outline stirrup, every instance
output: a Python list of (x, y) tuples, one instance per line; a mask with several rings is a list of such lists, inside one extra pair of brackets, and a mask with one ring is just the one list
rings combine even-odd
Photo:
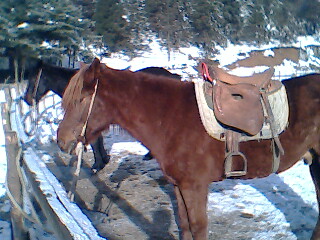
[[(230, 152), (226, 155), (225, 160), (224, 166), (225, 168), (225, 175), (227, 178), (232, 177), (238, 177), (243, 176), (247, 174), (247, 160), (244, 154), (240, 152)], [(232, 171), (232, 164), (233, 156), (239, 156), (243, 159), (244, 169), (242, 170)]]

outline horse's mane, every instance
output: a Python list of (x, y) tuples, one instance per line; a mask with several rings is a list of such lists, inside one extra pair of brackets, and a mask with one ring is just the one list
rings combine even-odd
[(81, 92), (83, 87), (83, 76), (84, 72), (88, 69), (89, 65), (88, 65), (81, 67), (81, 68), (70, 80), (67, 87), (64, 92), (62, 100), (62, 106), (64, 110), (66, 110), (70, 107), (74, 107), (78, 104), (80, 103)]

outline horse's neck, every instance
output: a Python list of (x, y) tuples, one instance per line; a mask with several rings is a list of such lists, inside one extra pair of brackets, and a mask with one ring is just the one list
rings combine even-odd
[[(146, 144), (150, 139), (150, 135), (162, 137), (169, 125), (172, 126), (176, 124), (174, 116), (181, 115), (180, 111), (186, 107), (191, 109), (195, 106), (195, 98), (193, 90), (193, 83), (185, 83), (166, 78), (167, 77), (155, 77), (153, 79), (142, 81), (141, 79), (137, 80), (137, 79), (126, 80), (121, 84), (115, 80), (115, 87), (111, 91), (111, 100), (117, 108), (116, 113), (114, 117), (114, 121), (129, 132), (132, 136)], [(190, 106), (183, 106), (186, 104)]]
[(63, 69), (59, 71), (53, 71), (51, 70), (44, 73), (47, 81), (45, 82), (47, 90), (49, 91), (50, 90), (52, 91), (61, 97), (62, 97), (64, 90), (67, 86), (69, 81), (73, 74), (73, 72), (64, 70), (64, 72)]

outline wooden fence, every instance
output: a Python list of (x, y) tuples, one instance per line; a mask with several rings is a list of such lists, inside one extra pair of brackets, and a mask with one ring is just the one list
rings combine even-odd
[[(38, 155), (37, 151), (32, 144), (28, 142), (30, 138), (25, 134), (23, 125), (19, 100), (18, 85), (3, 85), (2, 88), (5, 93), (6, 102), (1, 104), (4, 131), (6, 143), (7, 163), (7, 192), (12, 206), (11, 211), (11, 216), (13, 232), (13, 239), (17, 240), (32, 239), (32, 233), (26, 223), (31, 223), (39, 225), (57, 239), (98, 240), (105, 239), (100, 237), (90, 221), (82, 212), (76, 204), (71, 202), (68, 198), (65, 190), (53, 174), (48, 169), (45, 164)], [(35, 205), (40, 207), (41, 213), (34, 208)], [(40, 220), (44, 215), (45, 221)]]

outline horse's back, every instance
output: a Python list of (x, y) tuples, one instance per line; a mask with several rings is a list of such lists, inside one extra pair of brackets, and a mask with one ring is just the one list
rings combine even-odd
[[(305, 76), (300, 76), (284, 80), (282, 82), (286, 88), (287, 93), (289, 99), (297, 99), (300, 103), (306, 101), (310, 101), (313, 99), (320, 99), (320, 74), (316, 73), (312, 73), (314, 74), (303, 75)], [(311, 102), (307, 103), (310, 104)], [(320, 104), (319, 101), (318, 104)]]
[(135, 71), (138, 72), (151, 73), (149, 74), (164, 76), (181, 80), (181, 76), (177, 74), (173, 73), (172, 73), (166, 69), (161, 67), (149, 67)]

